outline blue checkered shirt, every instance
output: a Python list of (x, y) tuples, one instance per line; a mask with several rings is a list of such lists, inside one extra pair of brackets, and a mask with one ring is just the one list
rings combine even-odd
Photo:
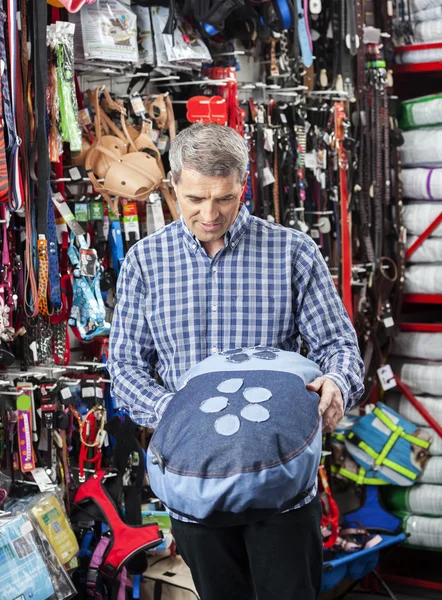
[[(301, 340), (308, 349), (308, 358), (318, 364), (324, 374), (340, 387), (347, 410), (361, 397), (363, 389), (363, 366), (354, 330), (336, 290), (328, 269), (315, 242), (305, 234), (253, 217), (243, 205), (237, 218), (225, 236), (224, 247), (213, 257), (209, 256), (181, 219), (145, 238), (129, 250), (120, 273), (117, 289), (117, 302), (112, 323), (108, 363), (114, 395), (128, 411), (133, 421), (143, 426), (155, 428), (177, 389), (177, 381), (188, 369), (211, 354), (229, 349), (259, 345), (277, 347), (289, 351), (300, 351)], [(307, 504), (318, 493), (316, 488), (295, 508)], [(154, 377), (156, 370), (164, 385), (160, 385)], [(187, 520), (173, 514), (176, 519)]]

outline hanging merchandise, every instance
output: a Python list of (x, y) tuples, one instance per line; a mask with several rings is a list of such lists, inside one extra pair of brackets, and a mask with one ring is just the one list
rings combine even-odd
[(77, 540), (69, 524), (63, 509), (58, 498), (54, 495), (48, 495), (40, 500), (32, 509), (32, 515), (48, 539), (54, 551), (62, 564), (69, 566), (70, 561), (72, 561), (79, 551)]
[(118, 503), (113, 500), (118, 497), (118, 491), (114, 492), (115, 496), (110, 495), (107, 491), (106, 482), (112, 478), (116, 478), (114, 490), (118, 490), (121, 483), (116, 472), (100, 470), (78, 489), (75, 500), (79, 513), (74, 519), (80, 520), (82, 510), (86, 513), (87, 520), (95, 520), (93, 515), (97, 515), (96, 520), (105, 522), (110, 529), (111, 539), (107, 551), (102, 554), (99, 569), (101, 573), (113, 581), (120, 572), (123, 566), (127, 566), (129, 572), (136, 573), (144, 570), (147, 566), (145, 556), (141, 551), (147, 548), (154, 547), (162, 542), (157, 523), (138, 527), (129, 526), (123, 522), (118, 510)]
[(138, 63), (137, 18), (133, 11), (124, 4), (116, 0), (96, 0), (95, 4), (83, 6), (81, 10), (81, 27), (85, 59), (114, 60), (124, 62)]
[(1, 569), (0, 580), (4, 598), (10, 598), (19, 596), (30, 597), (40, 600), (44, 600), (54, 594), (54, 590), (48, 570), (33, 538), (34, 529), (31, 523), (23, 517), (19, 517), (6, 524), (0, 525), (0, 534), (2, 538), (2, 565), (8, 564), (8, 569)]
[[(2, 539), (2, 567), (0, 571), (2, 597), (8, 600), (19, 597), (32, 598), (43, 600), (50, 598), (57, 600), (66, 600), (73, 597), (76, 591), (69, 577), (40, 529), (34, 525), (32, 520), (25, 511), (23, 514), (16, 514), (8, 519), (3, 519), (0, 523), (0, 535)], [(24, 500), (24, 508), (27, 512), (28, 501)]]
[[(63, 142), (69, 142), (71, 152), (79, 152), (81, 149), (81, 131), (79, 123), (79, 119), (77, 102), (74, 84), (74, 71), (73, 24), (59, 22), (48, 27), (48, 43), (55, 53), (57, 90), (57, 95), (53, 98), (54, 104), (58, 104), (59, 116), (59, 127), (61, 134), (61, 138)], [(52, 162), (58, 162), (57, 159)]]
[(171, 34), (165, 33), (163, 28), (163, 38), (166, 50), (167, 58), (171, 63), (182, 63), (201, 67), (201, 63), (207, 62), (211, 62), (211, 55), (207, 47), (197, 31), (190, 24), (187, 20), (177, 17), (176, 22), (176, 26), (174, 30)]
[(376, 477), (397, 485), (406, 486), (411, 486), (422, 472), (428, 456), (428, 449), (431, 443), (431, 439), (425, 439), (423, 432), (397, 414), (384, 404), (379, 402), (372, 412), (359, 419), (345, 437), (345, 444), (346, 448), (356, 462), (366, 470), (368, 477)]
[[(139, 151), (127, 132), (125, 121), (125, 109), (112, 100), (104, 87), (109, 107), (120, 112), (121, 118), (122, 131), (111, 124), (112, 131), (118, 135), (101, 135), (101, 120), (104, 116), (103, 111), (99, 108), (98, 99), (101, 88), (97, 88), (94, 93), (95, 121), (95, 131), (97, 139), (86, 154), (85, 163), (86, 171), (96, 191), (100, 192), (108, 202), (114, 213), (118, 215), (118, 207), (116, 199), (112, 200), (110, 196), (124, 197), (136, 200), (146, 200), (150, 193), (161, 184), (162, 174), (155, 159), (151, 155)], [(104, 117), (107, 124), (112, 123)], [(104, 179), (102, 184), (97, 180)]]
[(74, 269), (73, 274), (73, 299), (71, 313), (69, 317), (69, 324), (77, 329), (82, 339), (89, 341), (94, 337), (108, 334), (110, 330), (110, 325), (105, 319), (105, 309), (100, 288), (100, 277), (102, 269), (98, 262), (96, 250), (88, 248), (86, 242), (82, 243), (80, 249), (75, 246), (72, 239), (68, 252), (70, 261)]
[(156, 66), (159, 70), (160, 73), (167, 74), (175, 70), (181, 72), (186, 72), (190, 73), (192, 69), (190, 65), (174, 63), (170, 62), (168, 58), (165, 39), (163, 35), (164, 30), (169, 18), (169, 9), (161, 6), (155, 6), (151, 8), (151, 16), (154, 35), (154, 41), (156, 57)]
[(149, 8), (134, 4), (131, 8), (137, 17), (138, 40), (139, 60), (142, 64), (146, 64), (151, 66), (155, 66), (155, 56), (153, 40), (153, 31)]

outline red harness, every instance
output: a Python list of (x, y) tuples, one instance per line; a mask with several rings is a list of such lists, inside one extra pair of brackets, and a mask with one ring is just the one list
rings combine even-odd
[(115, 472), (108, 470), (99, 470), (87, 481), (81, 485), (76, 494), (75, 503), (80, 504), (86, 501), (93, 501), (97, 505), (110, 529), (111, 533), (111, 541), (107, 549), (100, 567), (100, 571), (109, 578), (115, 578), (127, 560), (139, 552), (156, 546), (163, 541), (157, 524), (138, 526), (130, 526), (122, 521), (115, 505), (106, 490), (103, 484), (107, 478), (115, 476)]

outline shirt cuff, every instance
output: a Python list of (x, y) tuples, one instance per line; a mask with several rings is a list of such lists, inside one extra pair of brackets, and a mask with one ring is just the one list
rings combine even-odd
[(325, 373), (323, 376), (333, 381), (339, 388), (341, 392), (343, 398), (344, 406), (344, 410), (347, 410), (349, 390), (350, 387), (344, 375), (334, 372), (330, 373)]

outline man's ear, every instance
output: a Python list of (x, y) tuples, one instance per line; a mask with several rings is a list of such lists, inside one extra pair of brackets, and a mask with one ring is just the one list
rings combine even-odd
[(242, 184), (242, 193), (244, 192), (245, 186), (246, 188), (249, 173), (248, 170), (245, 174)]
[(172, 173), (173, 172), (169, 171), (168, 178), (170, 181), (176, 193), (177, 184), (176, 183), (172, 175)]

